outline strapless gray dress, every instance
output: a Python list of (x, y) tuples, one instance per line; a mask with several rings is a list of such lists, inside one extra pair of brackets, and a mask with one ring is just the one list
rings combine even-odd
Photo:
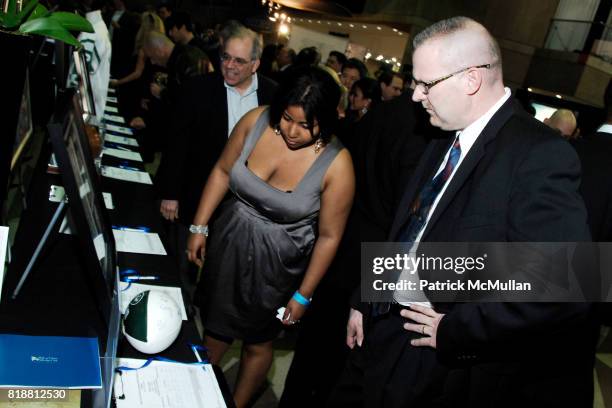
[(268, 125), (269, 115), (266, 109), (260, 116), (247, 138), (240, 156), (232, 168), (230, 174), (229, 186), (232, 195), (219, 206), (208, 239), (207, 254), (199, 289), (199, 300), (204, 328), (215, 334), (252, 343), (273, 340), (282, 328), (275, 314), (279, 306), (285, 306), (299, 286), (309, 262), (316, 238), (322, 180), (330, 164), (343, 147), (335, 136), (316, 159), (293, 191), (282, 191), (270, 185), (249, 170), (247, 160), (252, 150)]

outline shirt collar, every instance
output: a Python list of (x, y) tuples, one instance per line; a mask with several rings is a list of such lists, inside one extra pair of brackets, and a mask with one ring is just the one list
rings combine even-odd
[(224, 84), (227, 90), (234, 92), (242, 97), (246, 97), (257, 91), (258, 87), (258, 77), (256, 73), (252, 75), (252, 79), (251, 83), (244, 93), (240, 94), (235, 87), (228, 85), (224, 80)]
[(597, 131), (600, 132), (611, 134), (612, 134), (612, 124), (608, 124), (606, 123), (599, 127)]
[(504, 90), (504, 94), (487, 112), (467, 127), (461, 131), (458, 131), (462, 151), (467, 152), (474, 143), (492, 117), (511, 96), (511, 92), (509, 88), (505, 87)]

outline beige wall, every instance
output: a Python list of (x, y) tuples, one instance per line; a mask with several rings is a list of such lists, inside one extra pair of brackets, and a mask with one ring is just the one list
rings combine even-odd
[[(296, 21), (293, 24), (309, 29), (327, 34), (331, 31), (335, 32), (349, 34), (349, 41), (363, 46), (372, 52), (375, 58), (379, 53), (387, 57), (394, 57), (401, 61), (407, 41), (408, 36), (405, 34), (401, 36), (394, 32), (391, 27), (385, 27), (381, 26), (382, 30), (377, 30), (375, 24), (365, 23), (366, 29), (362, 27), (363, 23), (353, 23), (345, 21), (316, 20), (311, 23), (307, 21)], [(321, 59), (325, 60), (328, 55), (324, 55)], [(351, 28), (348, 24), (352, 24), (356, 27)], [(341, 22), (342, 26), (338, 26), (337, 22)], [(317, 22), (321, 21), (321, 25)], [(331, 22), (328, 26), (327, 22)]]

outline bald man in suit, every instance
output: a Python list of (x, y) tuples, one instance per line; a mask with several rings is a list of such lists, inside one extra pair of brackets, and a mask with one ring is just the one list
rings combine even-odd
[[(413, 70), (414, 86), (413, 100), (425, 108), (433, 125), (453, 133), (450, 139), (432, 141), (426, 150), (399, 204), (389, 237), (390, 241), (417, 242), (561, 242), (590, 240), (584, 205), (578, 193), (581, 166), (571, 146), (554, 132), (525, 113), (504, 86), (500, 50), (490, 33), (479, 23), (464, 17), (455, 17), (433, 24), (414, 38)], [(597, 329), (591, 305), (582, 303), (438, 303), (414, 304), (396, 291), (394, 304), (375, 305), (373, 316), (364, 338), (362, 313), (354, 309), (349, 316), (347, 339), (348, 346), (359, 350), (350, 360), (343, 378), (332, 396), (329, 407), (447, 407), (590, 406), (593, 398), (592, 370)], [(435, 179), (441, 180), (425, 205), (424, 200)]]

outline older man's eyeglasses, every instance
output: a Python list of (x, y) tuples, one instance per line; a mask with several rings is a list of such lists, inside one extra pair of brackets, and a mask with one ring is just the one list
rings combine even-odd
[(233, 61), (235, 64), (241, 67), (245, 66), (247, 64), (253, 60), (248, 60), (238, 57), (234, 57), (226, 53), (222, 53), (220, 57), (223, 62), (229, 63)]
[(482, 65), (472, 66), (464, 68), (455, 72), (434, 80), (425, 82), (425, 81), (418, 80), (413, 77), (415, 91), (418, 86), (422, 86), (422, 93), (426, 95), (428, 94), (431, 88), (440, 83), (454, 76), (467, 71), (471, 69), (485, 68), (487, 69), (491, 68), (492, 64), (484, 64)]

